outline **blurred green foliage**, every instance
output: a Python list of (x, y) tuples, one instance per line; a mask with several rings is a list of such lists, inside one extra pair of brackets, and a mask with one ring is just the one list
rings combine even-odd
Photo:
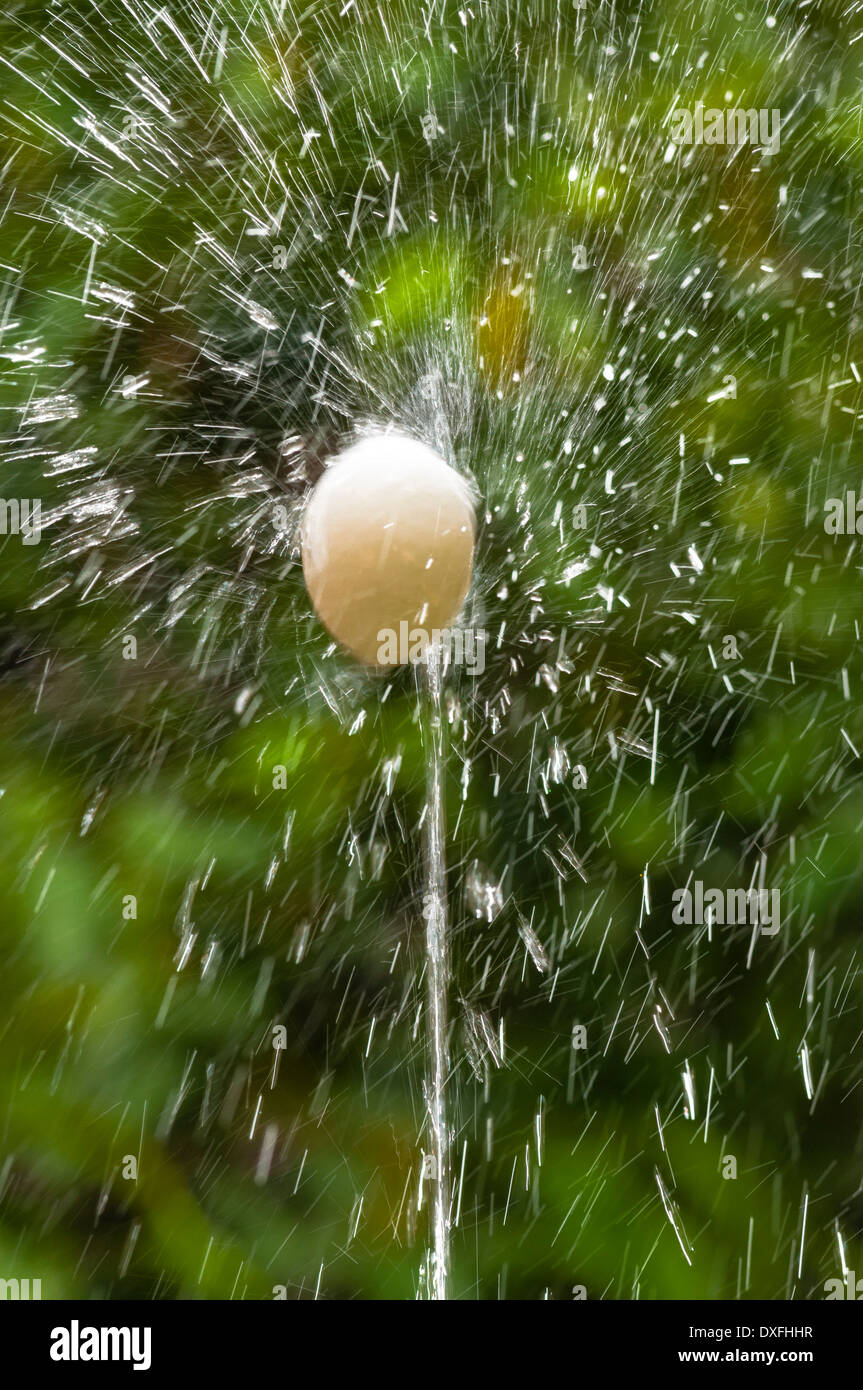
[[(273, 505), (296, 511), (323, 458), (365, 421), (417, 429), (474, 474), (482, 518), (471, 617), (492, 635), (483, 678), (451, 677), (448, 808), (454, 951), (452, 1102), (459, 1202), (453, 1289), (457, 1297), (658, 1298), (817, 1297), (838, 1266), (837, 1231), (860, 1268), (860, 988), (856, 963), (863, 803), (856, 539), (823, 535), (823, 499), (862, 483), (853, 457), (860, 398), (860, 33), (838, 5), (564, 3), (218, 4), (205, 26), (196, 5), (12, 4), (0, 20), (3, 495), (43, 498), (42, 545), (3, 541), (2, 878), (0, 1277), (42, 1277), (44, 1296), (201, 1298), (414, 1297), (428, 1224), (416, 1201), (423, 1109), (420, 825), (424, 760), (410, 675), (384, 683), (341, 659), (308, 612), (292, 534), (273, 530)], [(670, 927), (671, 891), (687, 881), (748, 885), (763, 855), (783, 898), (782, 935), (753, 949), (748, 929), (685, 934)], [(667, 148), (670, 110), (693, 101), (783, 110), (779, 153)], [(503, 887), (500, 915), (477, 918), (465, 886), (472, 872)], [(500, 1068), (476, 1044), (481, 1016), (506, 1039)], [(693, 1247), (686, 1257), (663, 1208), (657, 1174)], [(522, 941), (529, 926), (552, 963), (540, 975)], [(696, 1116), (684, 1113), (683, 1072), (694, 1077)], [(723, 635), (739, 639), (740, 661), (722, 660)], [(585, 1053), (570, 1046), (575, 1023), (588, 1029)]]

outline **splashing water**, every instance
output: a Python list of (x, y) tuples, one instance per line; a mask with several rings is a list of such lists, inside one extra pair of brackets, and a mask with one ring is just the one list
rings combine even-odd
[[(854, 7), (565, 4), (565, 0), (161, 4), (100, 2), (8, 8), (1, 27), (0, 372), (4, 500), (41, 499), (41, 540), (4, 533), (2, 778), (4, 1020), (0, 1244), (54, 1271), (44, 1297), (371, 1297), (808, 1298), (863, 1259), (859, 1246), (859, 835), (863, 805), (858, 533), (825, 533), (824, 502), (860, 490), (860, 19)], [(418, 436), (471, 478), (482, 501), (476, 577), (462, 622), (487, 634), (485, 670), (433, 672), (422, 719), (409, 673), (372, 678), (339, 655), (311, 615), (298, 564), (297, 527), (307, 493), (331, 455), (364, 430), (392, 425)], [(780, 144), (675, 144), (672, 113), (697, 105), (782, 112)], [(732, 894), (780, 891), (779, 930), (729, 912)]]
[(442, 697), (443, 658), (439, 644), (429, 647), (419, 678), (423, 703), (426, 765), (426, 802), (424, 814), (424, 882), (423, 911), (426, 927), (426, 948), (429, 1073), (426, 1083), (426, 1098), (432, 1149), (433, 1241), (427, 1282), (435, 1300), (447, 1298), (450, 1256), (450, 1147), (446, 1094), (449, 1071), (447, 1010), (449, 982), (448, 918), (446, 885), (444, 773), (444, 721)]

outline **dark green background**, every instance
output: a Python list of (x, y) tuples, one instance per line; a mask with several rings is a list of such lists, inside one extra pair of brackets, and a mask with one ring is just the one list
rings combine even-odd
[[(822, 1298), (824, 1280), (861, 1261), (861, 715), (857, 538), (824, 536), (823, 501), (858, 487), (861, 232), (860, 23), (836, 5), (482, 3), (247, 5), (7, 5), (0, 26), (0, 405), (4, 497), (42, 497), (42, 544), (6, 537), (2, 548), (0, 1277), (42, 1278), (44, 1296), (197, 1298), (414, 1297), (428, 1221), (416, 1208), (422, 1117), (421, 748), (411, 676), (377, 680), (338, 656), (310, 612), (297, 562), (295, 519), (326, 456), (366, 425), (395, 424), (428, 439), (473, 477), (481, 500), (476, 579), (465, 618), (490, 633), (486, 673), (451, 678), (448, 806), (454, 967), (451, 1092), (460, 1201), (452, 1291), (460, 1297), (712, 1298)], [(765, 883), (782, 891), (782, 932), (751, 944), (748, 928), (673, 928), (670, 893), (693, 876), (712, 886), (747, 887), (765, 855)], [(670, 110), (699, 101), (782, 111), (782, 149), (667, 148)], [(475, 915), (469, 881), (500, 883), (503, 906), (491, 922)], [(267, 1181), (254, 1180), (268, 1126), (277, 1133)], [(686, 1260), (660, 1200), (657, 1173), (688, 1244)], [(551, 963), (540, 973), (523, 944), (529, 928)], [(271, 1029), (288, 1030), (275, 1085)], [(477, 1040), (504, 1030), (503, 1064)], [(806, 1046), (816, 1095), (806, 1096), (800, 1052)], [(698, 1097), (694, 1119), (685, 1114), (685, 1071)], [(126, 1154), (140, 1156), (137, 1182), (121, 1176)]]

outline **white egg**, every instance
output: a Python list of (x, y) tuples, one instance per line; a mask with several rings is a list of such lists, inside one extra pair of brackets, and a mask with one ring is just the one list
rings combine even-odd
[[(393, 432), (370, 435), (347, 449), (332, 462), (313, 490), (304, 514), (301, 539), (304, 576), (315, 610), (330, 633), (359, 660), (371, 666), (389, 663), (393, 649), (389, 634), (427, 641), (456, 620), (471, 582), (475, 536), (475, 516), (470, 488), (464, 479), (428, 446), (406, 435)], [(407, 660), (404, 641), (400, 642), (397, 661)]]

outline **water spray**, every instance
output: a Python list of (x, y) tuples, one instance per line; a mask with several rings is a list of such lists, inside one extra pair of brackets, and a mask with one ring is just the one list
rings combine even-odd
[(429, 1296), (438, 1301), (447, 1298), (450, 1257), (450, 1138), (445, 1090), (449, 1072), (447, 1005), (449, 967), (445, 845), (445, 723), (442, 700), (443, 654), (440, 636), (456, 618), (470, 586), (475, 539), (474, 509), (469, 488), (462, 477), (425, 444), (402, 434), (387, 433), (368, 436), (339, 455), (317, 483), (304, 514), (302, 544), (304, 576), (315, 610), (332, 636), (365, 665), (378, 667), (405, 660), (405, 649), (388, 645), (394, 634), (409, 633), (409, 650), (416, 655), (418, 701), (426, 764), (426, 802), (423, 815), (424, 915), (427, 989), (425, 1104), (432, 1152), (420, 1178), (432, 1184), (431, 1244), (426, 1275)]

